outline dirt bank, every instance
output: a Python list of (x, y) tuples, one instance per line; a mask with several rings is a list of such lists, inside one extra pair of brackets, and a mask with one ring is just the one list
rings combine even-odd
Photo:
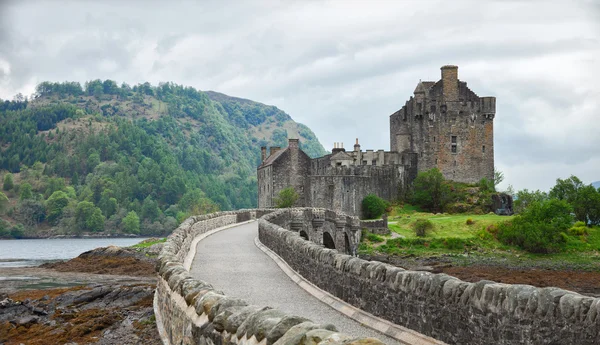
[(157, 345), (162, 344), (156, 330), (152, 304), (156, 280), (153, 267), (153, 259), (143, 252), (115, 247), (95, 249), (69, 261), (48, 264), (43, 267), (13, 268), (0, 268), (0, 344), (101, 344), (105, 345), (130, 344)]

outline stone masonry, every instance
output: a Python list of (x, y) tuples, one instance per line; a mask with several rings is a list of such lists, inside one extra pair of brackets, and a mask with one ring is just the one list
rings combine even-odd
[(362, 151), (357, 138), (353, 151), (346, 151), (342, 143), (335, 143), (332, 153), (319, 158), (312, 159), (299, 149), (298, 139), (289, 139), (288, 148), (271, 147), (268, 156), (266, 147), (262, 147), (262, 164), (257, 168), (258, 182), (258, 207), (267, 208), (275, 206), (275, 199), (281, 190), (292, 186), (300, 196), (295, 206), (328, 208), (355, 216), (361, 215), (361, 204), (364, 197), (371, 193), (390, 201), (401, 198), (418, 173), (438, 167), (447, 179), (474, 184), (483, 178), (493, 179), (494, 169), (493, 122), (495, 115), (495, 97), (479, 97), (467, 87), (468, 83), (458, 80), (458, 66), (442, 66), (442, 79), (436, 82), (419, 81), (413, 95), (401, 109), (390, 116), (390, 151), (378, 150)]

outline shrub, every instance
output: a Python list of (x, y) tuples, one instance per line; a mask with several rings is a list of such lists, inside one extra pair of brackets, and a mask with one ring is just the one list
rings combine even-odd
[(371, 242), (378, 243), (383, 242), (384, 240), (384, 238), (376, 234), (375, 234), (368, 232), (367, 232), (365, 237)]
[(293, 206), (296, 202), (299, 197), (298, 193), (297, 193), (293, 187), (288, 187), (284, 189), (283, 189), (279, 192), (278, 197), (274, 200), (277, 208), (289, 208)]
[(551, 199), (543, 202), (534, 202), (520, 215), (513, 218), (511, 222), (504, 223), (499, 226), (498, 239), (505, 244), (515, 245), (527, 251), (534, 253), (546, 253), (559, 251), (563, 248), (565, 241), (565, 233), (571, 226), (573, 222), (572, 207), (564, 200)]
[(385, 211), (389, 205), (386, 201), (374, 194), (369, 194), (363, 199), (362, 204), (363, 217), (366, 219), (376, 219), (380, 217)]
[(574, 236), (579, 236), (588, 235), (588, 229), (585, 223), (581, 221), (578, 221), (568, 230), (568, 234)]
[(447, 249), (456, 250), (464, 249), (466, 243), (463, 239), (451, 237), (450, 238), (446, 238), (444, 241), (444, 245)]
[(421, 237), (425, 237), (434, 227), (433, 223), (430, 220), (426, 219), (419, 219), (417, 220), (416, 220), (413, 226), (415, 231), (416, 236)]
[(466, 225), (473, 225), (474, 223), (473, 219), (472, 218), (468, 218), (466, 221)]

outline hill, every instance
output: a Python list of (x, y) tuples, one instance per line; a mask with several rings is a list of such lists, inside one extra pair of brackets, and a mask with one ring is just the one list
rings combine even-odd
[(592, 182), (592, 186), (593, 186), (598, 189), (599, 187), (600, 189), (600, 181), (595, 181), (597, 182)]
[(293, 121), (289, 115), (275, 107), (214, 92), (203, 92), (171, 83), (163, 83), (156, 86), (145, 83), (131, 87), (125, 83), (119, 86), (112, 80), (95, 80), (82, 85), (73, 82), (57, 83), (44, 82), (39, 85), (32, 100), (17, 97), (14, 101), (0, 101), (0, 173), (8, 200), (0, 227), (0, 236), (38, 236), (95, 232), (157, 234), (170, 232), (186, 215), (257, 206), (256, 168), (260, 163), (260, 145), (286, 145), (288, 136), (301, 138), (301, 147), (314, 158), (326, 152), (309, 128)]

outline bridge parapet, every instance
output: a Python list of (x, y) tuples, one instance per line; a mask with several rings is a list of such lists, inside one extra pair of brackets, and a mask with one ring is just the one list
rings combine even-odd
[[(273, 209), (254, 209), (222, 212), (188, 218), (169, 236), (157, 261), (158, 280), (154, 303), (154, 307), (161, 338), (165, 344), (208, 345), (216, 344), (229, 345), (241, 344), (248, 345), (262, 345), (327, 344), (364, 344), (375, 345), (383, 343), (371, 338), (361, 339), (338, 333), (333, 325), (318, 325), (302, 317), (287, 315), (280, 311), (269, 307), (253, 306), (240, 299), (226, 296), (208, 283), (192, 277), (189, 272), (197, 241), (215, 229), (258, 218), (273, 213)], [(289, 226), (292, 217), (287, 213), (274, 218)], [(303, 215), (305, 211), (301, 210), (298, 214)]]
[(366, 261), (322, 246), (319, 242), (319, 234), (336, 229), (359, 228), (354, 219), (328, 210), (316, 209), (302, 209), (301, 216), (306, 220), (303, 229), (313, 231), (308, 239), (302, 235), (302, 231), (290, 231), (288, 219), (300, 220), (298, 211), (279, 210), (260, 218), (259, 223), (259, 238), (262, 243), (276, 253), (294, 270), (320, 288), (345, 301), (365, 311), (394, 323), (452, 344), (598, 344), (600, 337), (600, 299), (553, 287), (539, 288), (527, 285), (514, 285), (485, 281), (470, 283), (445, 274), (436, 274), (406, 270), (376, 261)]
[(286, 209), (279, 209), (261, 218), (267, 222), (278, 225), (285, 229), (290, 230), (299, 234), (303, 238), (330, 249), (336, 249), (341, 252), (348, 254), (355, 254), (359, 243), (361, 234), (360, 229), (360, 221), (357, 217), (349, 216), (343, 213), (321, 208), (290, 208)]

